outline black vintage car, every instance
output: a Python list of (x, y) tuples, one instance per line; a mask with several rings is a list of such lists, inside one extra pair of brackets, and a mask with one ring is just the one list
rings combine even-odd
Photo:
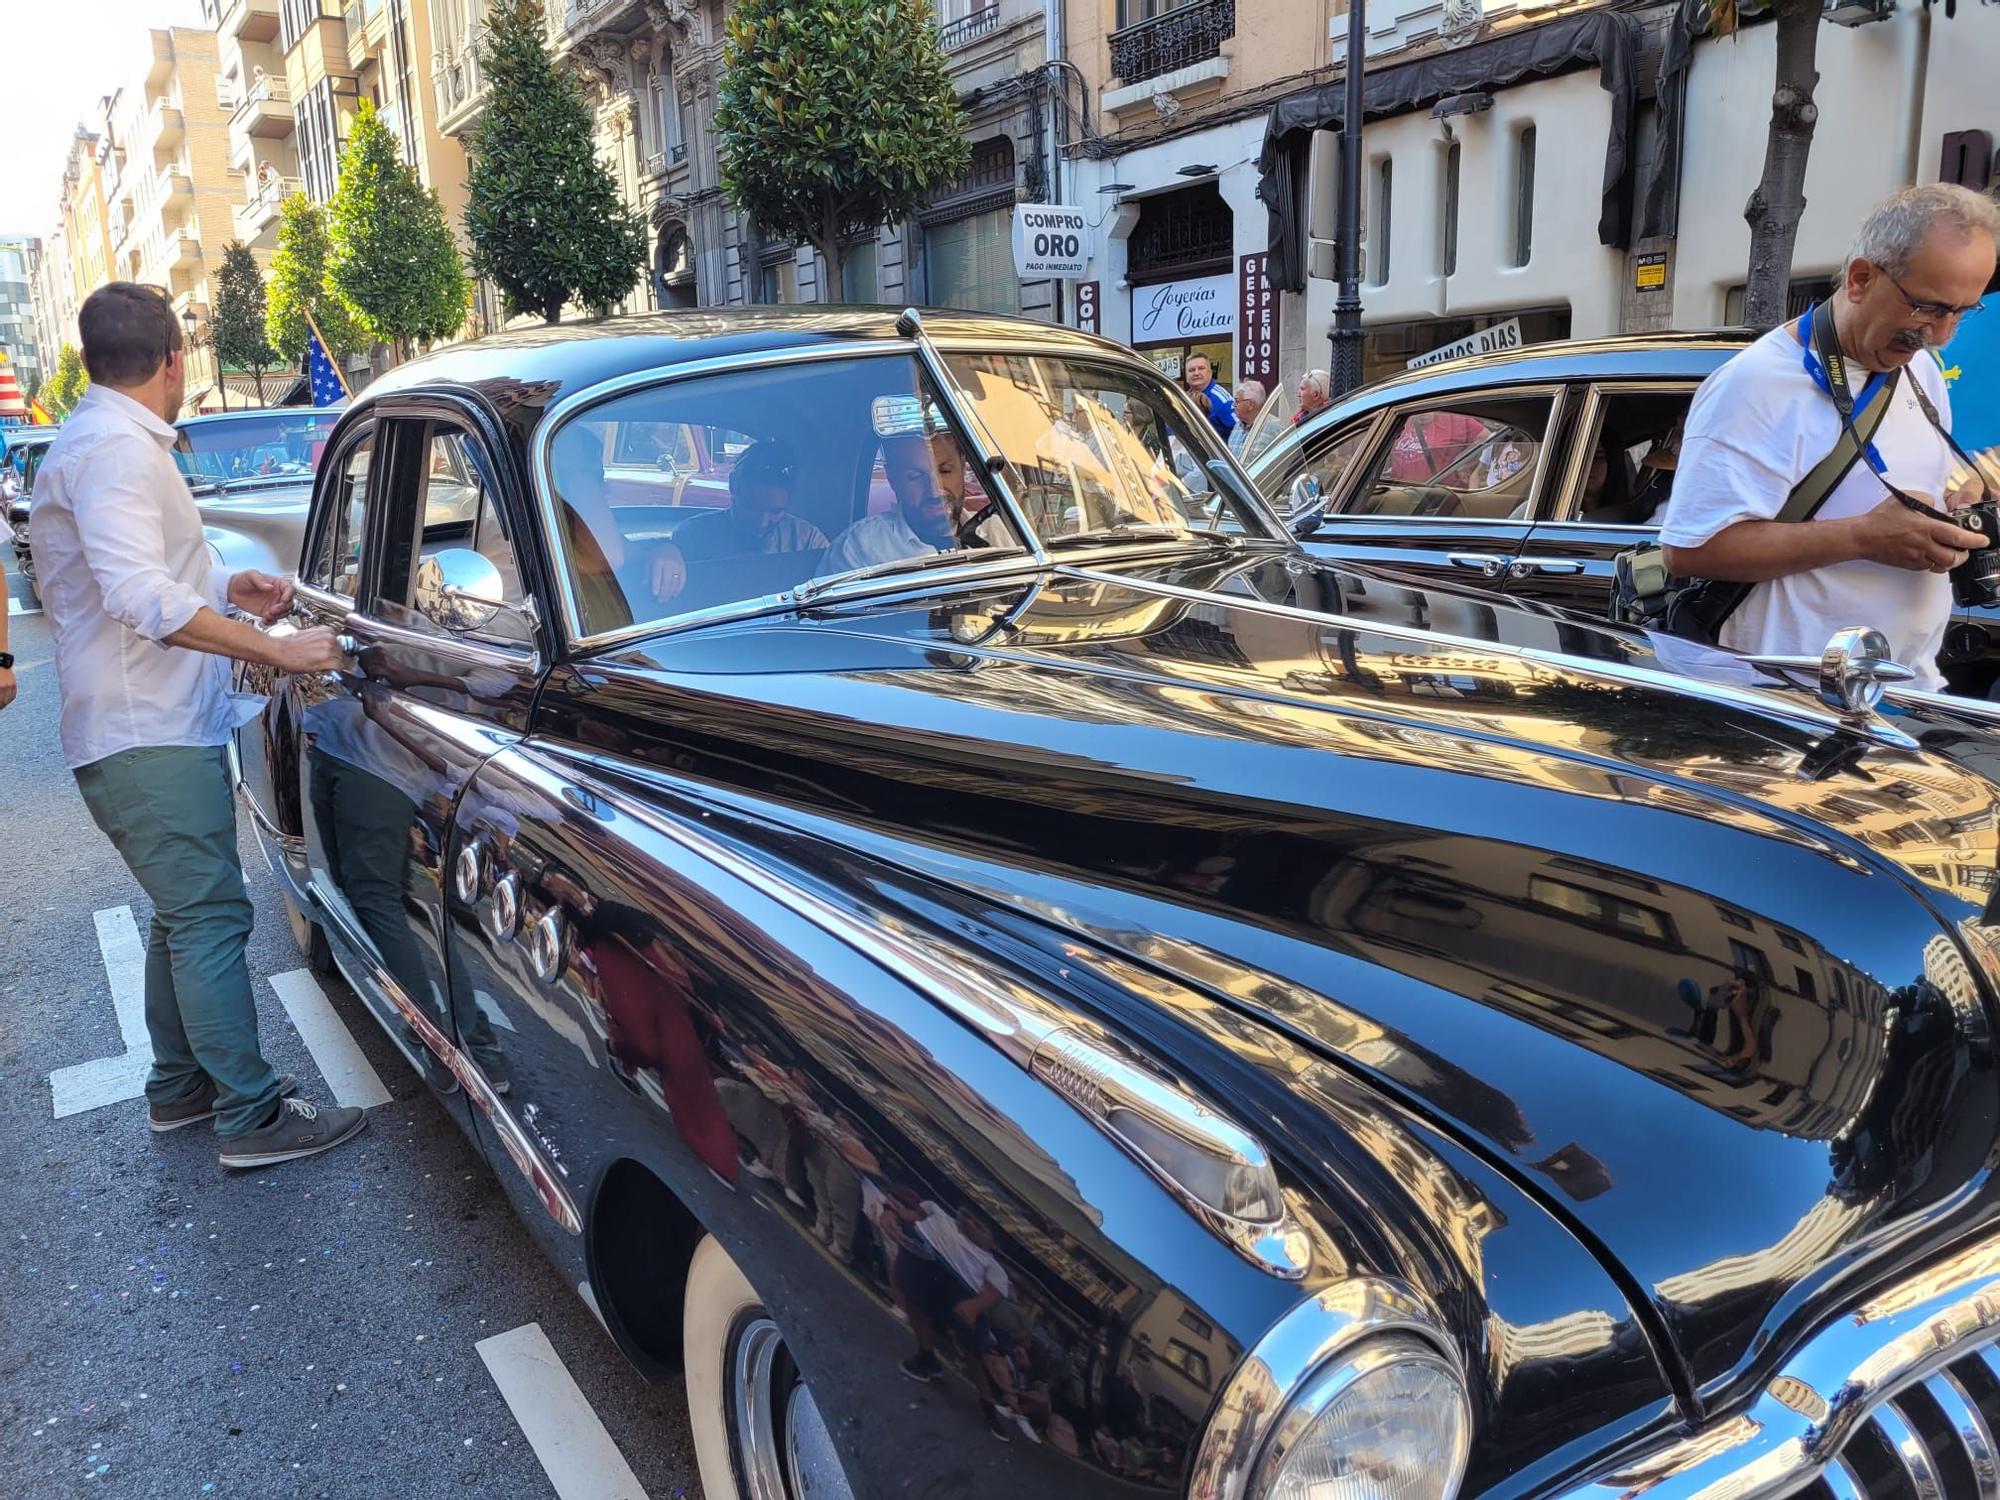
[[(1671, 485), (1681, 420), (1700, 381), (1748, 343), (1749, 333), (1729, 330), (1703, 334), (1635, 335), (1541, 346), (1438, 363), (1374, 384), (1269, 442), (1249, 465), (1260, 491), (1287, 509), (1300, 482), (1319, 492), (1306, 544), (1318, 556), (1377, 563), (1601, 615), (1609, 611), (1617, 553), (1651, 542)], [(1961, 609), (1947, 634), (1939, 662), (1953, 691), (1983, 697), (2000, 681), (2000, 610)]]
[[(1994, 1059), (1997, 744), (1986, 706), (1881, 689), (1897, 672), (1859, 630), (1813, 661), (1752, 661), (1648, 639), (1537, 604), (1308, 558), (1229, 461), (1186, 396), (1125, 350), (1065, 329), (967, 315), (775, 309), (664, 315), (510, 334), (430, 355), (379, 380), (342, 420), (321, 468), (299, 572), (299, 618), (345, 634), (346, 671), (279, 680), (236, 746), (243, 792), (314, 960), (338, 965), (487, 1157), (537, 1235), (639, 1371), (683, 1373), (708, 1497), (1185, 1495), (1204, 1500), (1993, 1495), (2000, 1407), (2000, 1076)], [(729, 505), (622, 478), (698, 447), (725, 478)], [(427, 520), (429, 490), (475, 475), (468, 515)]]

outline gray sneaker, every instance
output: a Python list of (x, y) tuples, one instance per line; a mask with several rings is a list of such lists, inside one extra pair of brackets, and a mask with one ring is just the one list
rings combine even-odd
[[(155, 1133), (165, 1133), (212, 1118), (219, 1112), (217, 1101), (218, 1091), (212, 1080), (204, 1078), (202, 1084), (194, 1093), (164, 1105), (148, 1103), (148, 1128)], [(293, 1075), (281, 1075), (279, 1079), (279, 1097), (295, 1094), (299, 1084)]]
[(364, 1110), (355, 1107), (319, 1106), (298, 1098), (281, 1099), (276, 1119), (262, 1128), (231, 1140), (218, 1154), (219, 1164), (226, 1168), (256, 1168), (311, 1156), (335, 1147), (361, 1131), (368, 1122)]

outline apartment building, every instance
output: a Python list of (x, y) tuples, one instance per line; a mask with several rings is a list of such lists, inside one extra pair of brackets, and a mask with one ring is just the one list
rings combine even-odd
[[(1071, 104), (1049, 63), (1049, 15), (1061, 13), (1053, 0), (938, 0), (937, 33), (970, 128), (971, 166), (959, 180), (943, 187), (910, 223), (879, 226), (850, 245), (836, 290), (812, 249), (763, 238), (725, 198), (712, 122), (721, 72), (724, 5), (716, 0), (549, 0), (549, 46), (558, 60), (578, 73), (595, 108), (599, 145), (627, 200), (647, 221), (651, 252), (648, 276), (626, 304), (633, 308), (831, 301), (897, 304), (918, 301), (1051, 318), (1060, 317), (1062, 292), (1057, 282), (1020, 283), (1013, 270), (1010, 215), (1016, 201), (1037, 201), (1061, 169)], [(475, 127), (486, 97), (477, 54), (484, 30), (484, 0), (430, 0), (436, 45), (431, 77), (440, 131), (459, 138)], [(489, 325), (498, 310), (481, 297)]]
[[(1496, 324), (1523, 342), (1738, 321), (1750, 238), (1741, 213), (1761, 169), (1773, 71), (1774, 28), (1753, 23), (1727, 42), (1688, 37), (1677, 5), (1576, 0), (1371, 0), (1367, 10), (1362, 253), (1365, 374), (1372, 379)], [(1337, 283), (1309, 276), (1302, 213), (1311, 133), (1341, 124), (1348, 15), (1342, 0), (1070, 0), (1071, 56), (1099, 104), (1094, 136), (1080, 144), (1075, 202), (1108, 204), (1080, 299), (1106, 334), (1131, 341), (1173, 371), (1193, 352), (1208, 354), (1225, 380), (1285, 378), (1328, 362)], [(1851, 25), (1826, 24), (1819, 35), (1820, 113), (1795, 264), (1797, 297), (1813, 296), (1841, 264), (1853, 227), (1868, 204), (1900, 183), (1938, 178), (1988, 180), (2000, 113), (1974, 76), (1991, 70), (1990, 21), (1886, 4), (1844, 8)]]
[[(235, 101), (219, 74), (215, 33), (198, 27), (147, 30), (141, 71), (105, 100), (97, 157), (109, 219), (112, 260), (109, 278), (158, 285), (167, 291), (177, 314), (197, 335), (207, 325), (214, 302), (212, 278), (220, 272), (224, 248), (235, 236), (235, 194), (228, 164), (229, 119)], [(187, 410), (214, 410), (231, 400), (210, 352), (197, 346), (190, 351)]]
[(0, 354), (4, 354), (24, 392), (32, 389), (44, 373), (36, 324), (30, 256), (39, 259), (42, 244), (38, 238), (0, 238)]

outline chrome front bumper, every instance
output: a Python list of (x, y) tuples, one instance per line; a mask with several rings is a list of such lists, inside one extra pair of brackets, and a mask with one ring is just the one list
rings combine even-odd
[(1920, 1500), (1998, 1500), (2000, 1491), (2000, 1293), (2000, 1234), (1993, 1235), (1876, 1294), (1812, 1337), (1739, 1415), (1719, 1418), (1701, 1431), (1564, 1493), (1569, 1500), (1766, 1500), (1807, 1495), (1853, 1500), (1915, 1495)]

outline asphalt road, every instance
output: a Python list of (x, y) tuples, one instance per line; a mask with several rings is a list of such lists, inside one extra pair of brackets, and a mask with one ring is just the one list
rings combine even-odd
[[(92, 822), (59, 755), (51, 640), (38, 614), (10, 620), (21, 695), (0, 722), (0, 1496), (311, 1497), (551, 1496), (557, 1492), (475, 1346), (483, 1339), (537, 1323), (650, 1500), (699, 1495), (680, 1389), (649, 1387), (627, 1365), (581, 1299), (541, 1257), (480, 1158), (350, 992), (335, 979), (321, 982), (334, 1008), (392, 1096), (358, 1139), (321, 1157), (244, 1175), (222, 1172), (207, 1125), (153, 1136), (138, 1098), (54, 1118), (50, 1072), (123, 1051), (95, 914), (128, 906), (142, 933), (151, 914), (143, 896)], [(284, 921), (276, 887), (245, 828), (242, 859), (259, 916), (249, 952), (266, 1055), (321, 1101), (330, 1091), (268, 979), (303, 966)]]

